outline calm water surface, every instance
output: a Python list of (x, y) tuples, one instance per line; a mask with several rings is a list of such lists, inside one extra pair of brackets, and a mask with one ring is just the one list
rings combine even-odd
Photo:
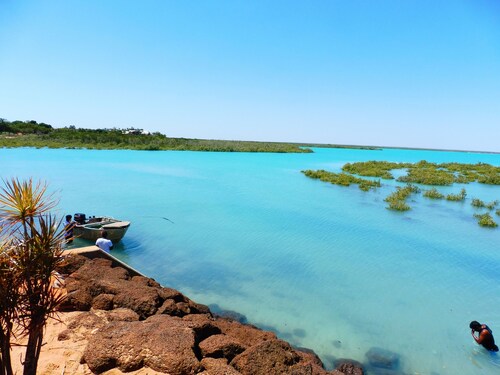
[[(316, 149), (314, 154), (280, 154), (9, 149), (0, 149), (0, 173), (3, 178), (32, 176), (46, 180), (61, 198), (59, 214), (82, 212), (87, 214), (108, 215), (132, 221), (132, 226), (113, 254), (165, 285), (177, 288), (198, 302), (240, 312), (254, 324), (272, 330), (293, 344), (314, 349), (329, 368), (334, 358), (346, 357), (366, 362), (365, 354), (372, 346), (387, 349), (400, 354), (400, 370), (413, 374), (500, 374), (500, 359), (480, 349), (470, 337), (468, 324), (472, 319), (488, 323), (500, 341), (500, 229), (483, 229), (476, 225), (469, 199), (476, 197), (488, 201), (500, 198), (500, 187), (465, 184), (469, 197), (465, 203), (428, 200), (416, 195), (410, 203), (412, 211), (398, 214), (385, 209), (384, 199), (399, 183), (383, 180), (383, 187), (375, 192), (362, 192), (356, 187), (339, 187), (306, 178), (299, 172), (304, 169), (324, 169), (337, 172), (344, 163), (367, 160), (456, 162), (500, 164), (500, 155), (406, 150), (377, 150)], [(459, 192), (461, 185), (439, 188), (443, 192)]]

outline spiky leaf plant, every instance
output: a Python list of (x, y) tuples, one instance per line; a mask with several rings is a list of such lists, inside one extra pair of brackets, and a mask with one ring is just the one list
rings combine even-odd
[(5, 261), (8, 266), (6, 270), (11, 276), (16, 278), (18, 285), (19, 297), (15, 306), (15, 323), (22, 329), (22, 334), (28, 336), (28, 341), (24, 361), (24, 375), (35, 375), (43, 338), (43, 330), (48, 318), (54, 315), (57, 307), (62, 300), (62, 295), (51, 286), (56, 276), (55, 270), (62, 257), (62, 244), (64, 240), (64, 227), (48, 212), (57, 205), (52, 195), (47, 193), (47, 185), (40, 183), (33, 184), (32, 178), (22, 182), (18, 179), (4, 180), (4, 187), (0, 189), (0, 222), (2, 226), (2, 245), (8, 249)]

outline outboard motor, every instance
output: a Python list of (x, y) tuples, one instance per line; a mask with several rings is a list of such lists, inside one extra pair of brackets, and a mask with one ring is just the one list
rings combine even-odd
[(83, 213), (75, 213), (74, 216), (74, 221), (78, 223), (79, 224), (85, 224), (86, 219), (86, 215)]

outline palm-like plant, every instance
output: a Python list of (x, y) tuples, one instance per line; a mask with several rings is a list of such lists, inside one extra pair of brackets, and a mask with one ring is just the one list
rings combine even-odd
[(10, 248), (7, 243), (1, 243), (0, 246), (0, 374), (13, 375), (10, 354), (10, 341), (13, 333), (14, 324), (17, 319), (18, 309), (17, 309), (20, 299), (20, 279), (16, 268), (12, 261)]
[[(24, 375), (35, 375), (43, 337), (43, 330), (48, 318), (54, 315), (57, 307), (62, 300), (62, 296), (52, 287), (56, 268), (61, 259), (64, 236), (63, 226), (48, 212), (57, 205), (52, 195), (47, 194), (47, 185), (39, 183), (34, 184), (32, 180), (22, 181), (13, 179), (4, 182), (5, 187), (0, 190), (0, 222), (3, 226), (2, 231), (3, 237), (5, 271), (16, 283), (19, 296), (15, 302), (14, 313), (11, 320), (18, 324), (24, 334), (28, 336), (28, 340), (24, 364)], [(9, 357), (3, 354), (2, 359), (4, 364)], [(9, 374), (9, 368), (4, 373)]]

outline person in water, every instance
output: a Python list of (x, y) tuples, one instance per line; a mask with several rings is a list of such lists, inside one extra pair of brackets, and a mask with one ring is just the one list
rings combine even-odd
[(94, 244), (97, 246), (102, 250), (109, 253), (112, 248), (113, 250), (113, 244), (111, 240), (107, 239), (108, 234), (107, 233), (104, 229), (101, 233), (101, 238), (97, 239), (96, 243)]
[[(491, 329), (486, 325), (480, 323), (476, 321), (472, 321), (470, 324), (471, 332), (472, 336), (477, 343), (481, 345), (486, 349), (493, 352), (498, 352), (499, 350), (498, 346), (495, 343), (492, 333)], [(476, 331), (478, 334), (478, 336), (475, 335)]]

